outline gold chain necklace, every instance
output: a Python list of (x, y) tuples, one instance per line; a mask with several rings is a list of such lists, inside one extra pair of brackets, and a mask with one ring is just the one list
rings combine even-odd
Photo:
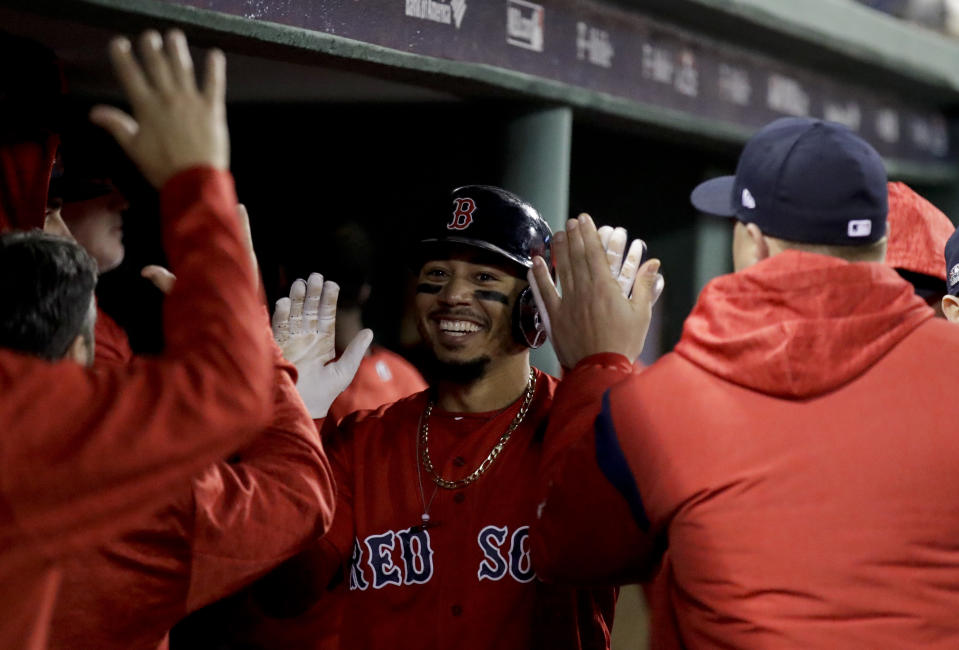
[(535, 393), (536, 379), (534, 370), (531, 368), (528, 382), (523, 403), (509, 426), (480, 465), (470, 474), (462, 479), (452, 481), (442, 478), (435, 470), (430, 456), (428, 444), (429, 440), (429, 419), (434, 405), (433, 401), (429, 401), (424, 412), (420, 433), (420, 439), (422, 447), (422, 462), (423, 466), (436, 485), (442, 488), (451, 490), (466, 487), (478, 479), (493, 463), (500, 454), (514, 432), (523, 421), (528, 411)]

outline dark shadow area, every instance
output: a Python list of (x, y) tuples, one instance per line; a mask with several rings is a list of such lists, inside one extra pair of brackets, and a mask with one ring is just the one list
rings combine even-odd
[(694, 270), (697, 251), (696, 212), (689, 202), (690, 191), (709, 174), (718, 169), (733, 173), (738, 151), (704, 150), (700, 143), (662, 142), (640, 135), (577, 123), (573, 141), (570, 200), (570, 214), (587, 212), (600, 224), (606, 223), (626, 227), (632, 237), (642, 237), (648, 244), (650, 256), (661, 258), (668, 288), (658, 308), (663, 311), (661, 350), (669, 351), (679, 339), (683, 322), (697, 299)]

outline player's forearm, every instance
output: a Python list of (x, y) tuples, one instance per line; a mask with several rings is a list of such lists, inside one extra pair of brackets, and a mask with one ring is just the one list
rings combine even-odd
[(610, 482), (598, 462), (595, 428), (597, 416), (602, 410), (603, 396), (611, 387), (627, 379), (634, 370), (630, 361), (621, 355), (601, 354), (587, 357), (565, 376), (556, 393), (544, 442), (544, 457), (540, 467), (541, 501), (537, 519), (530, 529), (532, 559), (537, 575), (548, 581), (592, 584), (629, 582), (638, 572), (631, 565), (634, 551), (648, 543), (646, 534), (631, 522), (628, 507), (622, 496)]
[(232, 177), (227, 171), (198, 167), (178, 173), (165, 184), (160, 193), (164, 244), (171, 270), (178, 279), (164, 303), (164, 330), (167, 356), (180, 357), (213, 346), (216, 354), (228, 351), (238, 356), (238, 361), (249, 364), (262, 377), (273, 377), (268, 368), (272, 344), (263, 327), (263, 307), (259, 299), (259, 286), (236, 213), (236, 199)]
[(278, 370), (273, 422), (256, 440), (240, 452), (237, 462), (216, 464), (194, 480), (195, 520), (192, 544), (194, 558), (187, 604), (188, 611), (192, 611), (239, 589), (253, 581), (324, 534), (332, 521), (335, 495), (331, 469), (314, 426), (287, 374)]
[(219, 412), (207, 426), (209, 432), (214, 422), (229, 432), (231, 419), (251, 433), (266, 425), (269, 417), (273, 380), (271, 359), (272, 341), (263, 319), (263, 307), (259, 298), (259, 284), (236, 213), (236, 199), (231, 175), (225, 171), (201, 167), (180, 172), (166, 183), (161, 192), (165, 244), (171, 267), (179, 279), (164, 302), (165, 357), (180, 363), (193, 375), (195, 397), (190, 403)]
[(543, 468), (551, 465), (556, 454), (562, 454), (569, 445), (592, 430), (593, 419), (600, 409), (602, 396), (606, 390), (630, 377), (634, 371), (634, 366), (626, 357), (613, 353), (603, 353), (584, 358), (576, 367), (565, 374), (557, 389), (551, 409), (548, 428), (544, 440)]
[(656, 532), (650, 527), (642, 528), (636, 523), (627, 500), (603, 472), (597, 460), (600, 453), (594, 435), (586, 435), (569, 447), (552, 471), (534, 523), (530, 526), (530, 544), (533, 567), (538, 577), (547, 582), (584, 585), (625, 584), (648, 579), (656, 556)]

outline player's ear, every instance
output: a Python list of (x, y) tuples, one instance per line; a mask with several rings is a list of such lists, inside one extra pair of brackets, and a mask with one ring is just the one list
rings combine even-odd
[(737, 221), (734, 227), (732, 251), (735, 271), (740, 271), (769, 257), (769, 245), (761, 230), (755, 224)]
[(959, 299), (958, 297), (948, 294), (941, 299), (941, 305), (943, 314), (947, 320), (953, 323), (959, 323)]
[(64, 358), (75, 362), (81, 365), (89, 367), (93, 362), (93, 356), (90, 349), (91, 347), (88, 343), (85, 335), (81, 333), (77, 335), (70, 345)]
[(770, 248), (769, 243), (766, 237), (756, 224), (752, 223), (745, 224), (748, 235), (753, 247), (753, 254), (756, 262), (764, 260), (770, 256)]

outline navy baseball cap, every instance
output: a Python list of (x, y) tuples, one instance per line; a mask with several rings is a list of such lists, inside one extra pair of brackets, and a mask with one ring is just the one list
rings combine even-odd
[(748, 140), (740, 156), (735, 175), (711, 179), (695, 187), (690, 197), (692, 204), (702, 212), (756, 224), (765, 235), (796, 242), (830, 245), (862, 245), (876, 242), (886, 235), (886, 223), (888, 208), (886, 171), (879, 155), (870, 145), (843, 125), (815, 119), (790, 117), (778, 119), (764, 127)]
[(947, 281), (947, 292), (954, 296), (959, 296), (959, 228), (948, 239), (945, 246), (945, 258)]

